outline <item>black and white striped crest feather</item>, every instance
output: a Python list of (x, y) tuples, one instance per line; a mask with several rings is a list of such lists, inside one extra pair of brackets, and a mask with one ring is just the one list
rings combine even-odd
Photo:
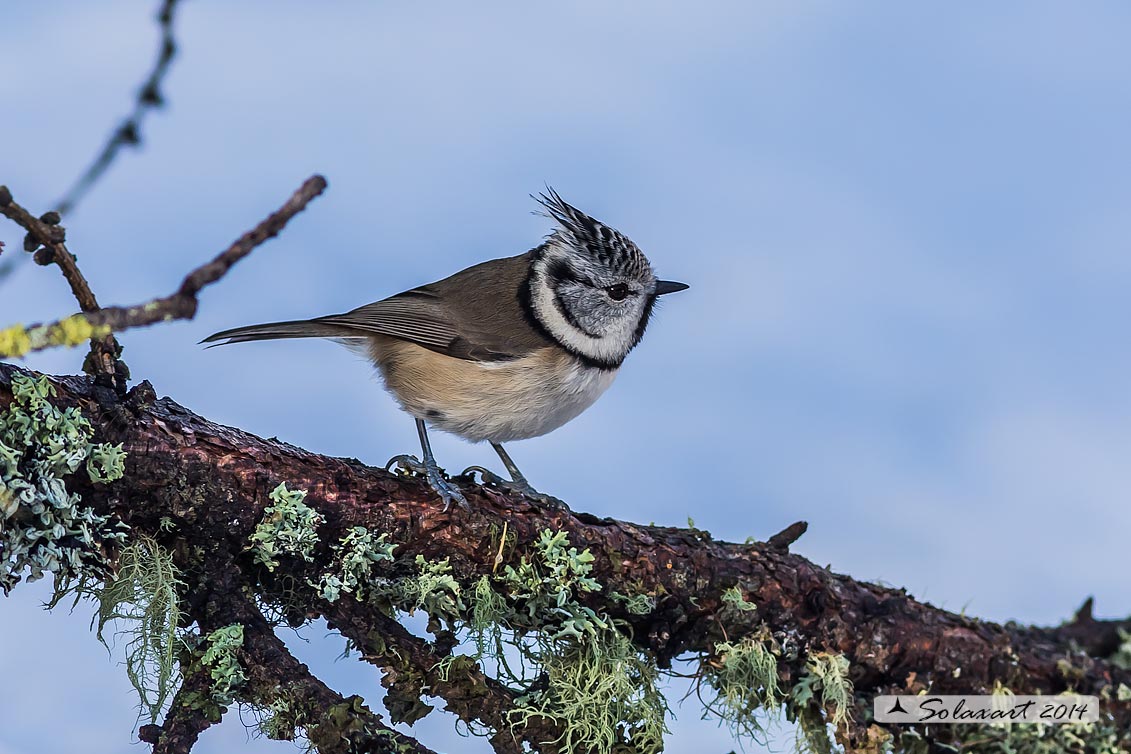
[(636, 244), (617, 230), (606, 225), (569, 204), (552, 188), (547, 187), (547, 192), (532, 197), (547, 210), (546, 215), (557, 222), (561, 226), (550, 235), (551, 240), (556, 239), (577, 250), (586, 252), (597, 262), (612, 272), (639, 279), (650, 279), (653, 275), (651, 265)]

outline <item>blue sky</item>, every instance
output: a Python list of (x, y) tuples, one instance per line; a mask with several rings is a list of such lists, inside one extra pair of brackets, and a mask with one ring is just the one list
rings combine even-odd
[[(723, 539), (765, 538), (798, 518), (811, 522), (796, 551), (839, 571), (908, 588), (917, 598), (982, 617), (1054, 624), (1092, 593), (1107, 616), (1131, 611), (1125, 552), (1131, 520), (1131, 350), (1126, 341), (1131, 270), (1131, 53), (1125, 43), (1131, 8), (1124, 3), (855, 4), (809, 2), (392, 4), (195, 1), (183, 3), (178, 29), (181, 52), (163, 88), (170, 105), (145, 122), (145, 149), (123, 156), (67, 222), (69, 243), (102, 302), (128, 304), (172, 291), (186, 272), (248, 229), (314, 171), (329, 178), (329, 193), (203, 296), (198, 319), (123, 335), (133, 374), (206, 417), (318, 451), (376, 462), (416, 448), (414, 428), (355, 356), (328, 343), (287, 341), (202, 351), (197, 340), (227, 326), (343, 311), (485, 260), (530, 249), (550, 229), (527, 195), (549, 184), (578, 206), (629, 234), (663, 275), (693, 286), (666, 301), (612, 388), (592, 409), (556, 433), (509, 448), (533, 484), (597, 515), (704, 528)], [(0, 178), (27, 207), (46, 209), (75, 178), (125, 111), (156, 50), (155, 2), (24, 2), (0, 11)], [(85, 629), (90, 611), (46, 613), (37, 607), (49, 592), (40, 584), (20, 587), (0, 605), (0, 678), (20, 678), (20, 693), (0, 706), (0, 754), (125, 751), (134, 704), (122, 670)], [(75, 307), (57, 271), (27, 264), (0, 287), (0, 323), (54, 319)], [(342, 643), (317, 627), (305, 630), (297, 651), (339, 690), (380, 699), (377, 675), (351, 661), (334, 662)], [(690, 703), (677, 708), (669, 752), (728, 751), (734, 743)], [(436, 713), (418, 726), (426, 743), (445, 751), (487, 751)], [(446, 467), (496, 463), (490, 449), (437, 435), (433, 447)], [(248, 736), (235, 718), (202, 738), (198, 752), (231, 751)], [(27, 361), (45, 371), (78, 372), (81, 352), (51, 352)], [(8, 255), (21, 254), (18, 229), (0, 223)], [(254, 740), (246, 751), (287, 751), (287, 745)]]

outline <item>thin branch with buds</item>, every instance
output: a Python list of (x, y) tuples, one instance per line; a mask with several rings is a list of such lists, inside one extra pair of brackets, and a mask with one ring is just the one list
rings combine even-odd
[(56, 211), (63, 215), (68, 214), (89, 190), (105, 173), (123, 147), (135, 147), (141, 144), (141, 125), (147, 113), (162, 106), (165, 100), (160, 90), (162, 82), (176, 54), (177, 49), (174, 34), (174, 18), (179, 0), (163, 0), (157, 18), (161, 33), (161, 40), (157, 57), (150, 72), (139, 89), (133, 109), (119, 124), (93, 162), (67, 191), (57, 204)]
[[(0, 212), (28, 230), (29, 237), (43, 244), (63, 270), (83, 311), (81, 316), (84, 327), (104, 343), (112, 344), (115, 355), (119, 348), (110, 333), (122, 331), (159, 322), (193, 318), (197, 309), (199, 292), (205, 287), (219, 280), (237, 263), (257, 247), (280, 232), (289, 221), (325, 190), (327, 183), (323, 176), (315, 175), (310, 178), (277, 210), (212, 260), (191, 271), (173, 294), (133, 306), (101, 308), (62, 241), (63, 234), (52, 229), (59, 227), (38, 219), (14, 201), (6, 187), (0, 186)], [(0, 357), (11, 357), (60, 345), (59, 333), (75, 328), (75, 316), (50, 323), (34, 325), (24, 329), (26, 339), (20, 340), (9, 338), (7, 345), (0, 341)]]

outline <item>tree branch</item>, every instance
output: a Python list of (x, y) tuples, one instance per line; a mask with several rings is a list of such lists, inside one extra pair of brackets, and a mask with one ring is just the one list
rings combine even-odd
[[(65, 244), (65, 230), (59, 223), (60, 216), (58, 212), (48, 212), (39, 219), (13, 200), (10, 190), (5, 186), (0, 186), (0, 214), (12, 220), (27, 231), (24, 243), (25, 250), (34, 254), (37, 262), (44, 265), (54, 263), (59, 267), (83, 313), (92, 314), (100, 310), (97, 299)], [(106, 375), (113, 380), (117, 372), (117, 359), (121, 348), (109, 330), (91, 333), (91, 354), (95, 373)], [(0, 356), (23, 355), (9, 352), (0, 349)], [(116, 380), (124, 386), (124, 378)]]
[(113, 344), (115, 355), (119, 349), (111, 333), (160, 322), (192, 318), (196, 312), (200, 290), (222, 278), (230, 268), (262, 243), (278, 234), (294, 216), (325, 190), (327, 184), (323, 176), (315, 175), (308, 179), (282, 206), (211, 261), (191, 271), (174, 294), (132, 306), (101, 308), (62, 243), (61, 236), (48, 225), (37, 219), (13, 201), (6, 187), (0, 186), (0, 212), (29, 230), (29, 235), (57, 250), (54, 259), (68, 261), (60, 264), (78, 297), (84, 313), (50, 323), (18, 328), (19, 332), (3, 331), (0, 336), (0, 357), (22, 356), (27, 353), (60, 345), (74, 345), (74, 332), (80, 341), (91, 335)]
[[(398, 545), (397, 562), (450, 560), (453, 575), (467, 588), (496, 570), (500, 553), (508, 563), (528, 551), (544, 530), (565, 532), (571, 544), (594, 553), (593, 575), (604, 588), (581, 598), (584, 604), (626, 626), (633, 642), (664, 668), (678, 657), (712, 658), (717, 644), (768, 631), (793, 648), (779, 659), (779, 675), (786, 687), (803, 676), (805, 655), (829, 651), (848, 658), (858, 721), (873, 695), (884, 693), (988, 693), (998, 682), (1018, 693), (1078, 692), (1113, 700), (1120, 684), (1131, 686), (1131, 672), (1110, 661), (1111, 637), (1124, 622), (1095, 621), (1086, 610), (1069, 625), (1051, 628), (1004, 626), (951, 613), (915, 600), (904, 591), (856, 581), (770, 544), (741, 545), (715, 541), (705, 532), (635, 524), (549, 508), (464, 481), (471, 508), (444, 510), (426, 483), (349, 460), (325, 457), (211, 422), (167, 399), (153, 400), (144, 382), (127, 400), (128, 421), (97, 420), (117, 412), (84, 378), (53, 378), (63, 402), (81, 407), (108, 441), (123, 442), (127, 451), (126, 482), (104, 487), (76, 479), (73, 489), (102, 512), (113, 511), (134, 528), (154, 535), (177, 553), (204, 551), (211, 562), (232, 564), (202, 577), (185, 564), (191, 613), (203, 621), (199, 593), (234, 595), (248, 588), (270, 599), (280, 587), (257, 581), (247, 545), (269, 502), (267, 495), (279, 482), (308, 491), (307, 501), (324, 519), (318, 530), (322, 542), (308, 561), (286, 561), (287, 582), (296, 589), (334, 566), (329, 543), (340, 541), (353, 526), (386, 533)], [(463, 666), (445, 681), (435, 671), (452, 647), (441, 631), (431, 644), (409, 634), (376, 604), (343, 598), (332, 604), (306, 593), (303, 619), (322, 615), (360, 648), (366, 659), (387, 670), (402, 662), (422, 672), (427, 693), (445, 698), (450, 709), (466, 721), (477, 720), (497, 730), (496, 749), (509, 752), (504, 737), (546, 742), (553, 726), (534, 732), (504, 728), (513, 701), (505, 687), (485, 682), (479, 668)], [(1104, 704), (1122, 730), (1131, 729), (1131, 703), (1111, 701)], [(630, 610), (617, 594), (653, 594), (651, 608)], [(862, 747), (869, 734), (861, 723), (844, 734), (844, 742)], [(260, 618), (240, 611), (236, 617), (268, 643)], [(17, 368), (0, 363), (0, 384), (7, 384)], [(264, 644), (252, 660), (279, 663)], [(735, 594), (754, 609), (733, 609)], [(173, 524), (175, 534), (162, 532), (162, 519)]]

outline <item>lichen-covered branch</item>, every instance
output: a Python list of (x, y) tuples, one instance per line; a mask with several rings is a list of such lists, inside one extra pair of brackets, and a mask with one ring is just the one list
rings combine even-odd
[[(1106, 746), (1131, 730), (1131, 647), (1124, 622), (1095, 621), (1087, 605), (1070, 624), (1053, 628), (1002, 626), (933, 608), (898, 590), (855, 581), (786, 551), (802, 527), (792, 527), (769, 543), (717, 543), (704, 531), (645, 526), (551, 508), (464, 481), (471, 508), (445, 511), (424, 482), (343, 459), (327, 458), (208, 421), (139, 384), (121, 404), (105, 405), (114, 395), (77, 378), (53, 378), (60, 405), (78, 407), (95, 422), (96, 438), (125, 448), (125, 480), (107, 486), (73, 474), (66, 485), (100, 515), (114, 516), (168, 548), (181, 571), (183, 608), (205, 635), (230, 623), (243, 627), (246, 680), (235, 698), (275, 707), (273, 718), (283, 731), (306, 725), (298, 713), (333, 698), (275, 640), (263, 615), (295, 625), (322, 615), (385, 675), (386, 705), (396, 719), (410, 722), (429, 712), (428, 697), (435, 697), (501, 752), (519, 751), (523, 741), (542, 751), (654, 751), (663, 732), (665, 702), (654, 694), (654, 678), (677, 660), (691, 660), (706, 708), (742, 733), (756, 734), (763, 717), (782, 707), (817, 742), (829, 723), (851, 752), (879, 751), (886, 740), (909, 752), (928, 740), (964, 744), (971, 728), (885, 729), (869, 722), (870, 698), (878, 693), (987, 693), (1004, 686), (1018, 693), (1077, 692), (1101, 696), (1107, 722), (1087, 734)], [(343, 719), (376, 730), (359, 700), (332, 703)], [(431, 639), (407, 631), (400, 617), (417, 609), (428, 614)], [(0, 363), (0, 408), (9, 400), (6, 386), (18, 369)], [(298, 709), (277, 701), (304, 698)], [(1014, 730), (994, 736), (1038, 735)]]
[(202, 698), (210, 693), (211, 679), (206, 669), (200, 668), (195, 672), (187, 674), (172, 701), (168, 715), (161, 725), (153, 723), (141, 726), (138, 732), (140, 741), (153, 745), (153, 754), (188, 754), (202, 733), (217, 721), (210, 718), (200, 706), (193, 704), (193, 700)]
[[(100, 308), (63, 244), (61, 228), (37, 219), (13, 201), (6, 187), (0, 186), (0, 212), (28, 229), (30, 238), (52, 250), (52, 259), (61, 265), (84, 311), (53, 323), (28, 326), (16, 325), (0, 330), (0, 357), (20, 357), (30, 352), (61, 345), (77, 345), (90, 338), (114, 346), (108, 353), (118, 354), (119, 349), (111, 333), (160, 322), (192, 318), (196, 312), (199, 292), (225, 275), (230, 268), (262, 243), (278, 234), (294, 216), (325, 190), (327, 184), (323, 177), (316, 175), (310, 178), (277, 210), (213, 259), (190, 272), (173, 294), (133, 306)], [(114, 371), (113, 357), (103, 370)]]

